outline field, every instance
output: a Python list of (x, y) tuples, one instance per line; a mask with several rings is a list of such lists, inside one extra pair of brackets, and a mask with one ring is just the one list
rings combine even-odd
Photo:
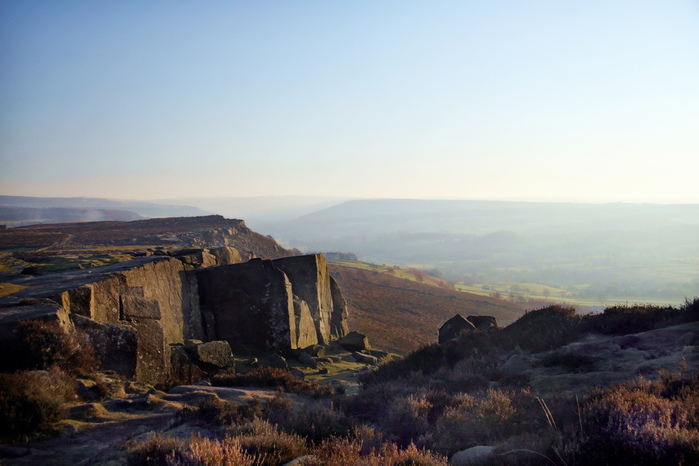
[(493, 315), (501, 326), (511, 323), (523, 314), (524, 307), (506, 300), (456, 291), (445, 282), (431, 277), (421, 279), (425, 272), (413, 273), (406, 269), (381, 265), (377, 266), (358, 262), (333, 262), (328, 265), (332, 275), (338, 281), (348, 305), (350, 327), (368, 336), (372, 345), (380, 349), (400, 354), (404, 354), (426, 344), (436, 342), (438, 330), (443, 323), (458, 313), (464, 315)]
[(589, 289), (592, 285), (575, 285), (568, 288), (562, 288), (535, 283), (502, 281), (504, 282), (495, 282), (468, 284), (458, 283), (454, 286), (457, 290), (484, 296), (498, 297), (519, 303), (546, 301), (552, 303), (564, 304), (586, 309), (598, 310), (619, 304), (623, 305), (646, 304), (663, 306), (667, 305), (678, 306), (684, 303), (684, 299), (676, 298), (663, 298), (638, 295), (630, 296), (615, 296), (581, 297), (579, 291)]

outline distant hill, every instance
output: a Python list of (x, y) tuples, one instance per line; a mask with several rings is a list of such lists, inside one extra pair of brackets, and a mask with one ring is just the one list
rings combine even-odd
[(249, 197), (225, 197), (203, 198), (181, 198), (162, 200), (166, 203), (191, 205), (230, 218), (243, 218), (250, 227), (255, 229), (269, 222), (288, 221), (344, 202), (347, 198), (312, 196), (251, 196)]
[(449, 278), (459, 282), (485, 284), (499, 283), (500, 288), (523, 283), (539, 283), (566, 290), (578, 298), (606, 306), (611, 303), (660, 301), (678, 304), (687, 296), (699, 296), (699, 204), (667, 205), (615, 203), (596, 204), (488, 201), (376, 199), (372, 200), (352, 200), (288, 221), (268, 224), (256, 230), (273, 236), (284, 245), (307, 251), (347, 251), (368, 262), (439, 268)]
[(135, 212), (112, 209), (55, 207), (44, 208), (16, 207), (0, 206), (0, 222), (12, 224), (49, 223), (74, 222), (101, 221), (130, 221), (144, 218)]
[(522, 315), (524, 309), (507, 301), (436, 287), (434, 282), (423, 283), (398, 277), (389, 273), (384, 273), (333, 263), (329, 264), (331, 273), (338, 282), (349, 307), (349, 323), (351, 328), (367, 335), (373, 345), (385, 350), (405, 354), (423, 345), (437, 342), (437, 330), (444, 322), (458, 313), (464, 315), (494, 315), (502, 327), (514, 321)]
[(35, 225), (0, 230), (0, 250), (19, 249), (34, 249), (51, 247), (55, 250), (71, 250), (100, 249), (105, 251), (158, 246), (167, 247), (213, 247), (230, 246), (235, 248), (244, 255), (252, 257), (275, 258), (290, 256), (292, 252), (281, 247), (271, 238), (261, 235), (249, 229), (242, 220), (226, 219), (221, 216), (204, 216), (200, 217), (165, 218), (125, 222), (115, 221), (75, 223), (62, 223)]
[[(141, 201), (127, 201), (96, 198), (55, 198), (0, 195), (0, 206), (18, 208), (43, 209), (83, 209), (89, 213), (95, 210), (124, 211), (143, 217), (155, 218), (162, 217), (181, 217), (209, 215), (211, 213), (196, 207), (181, 205), (163, 205), (151, 202)], [(134, 220), (141, 217), (131, 218), (111, 218), (97, 218), (93, 220)], [(87, 220), (68, 219), (55, 221), (81, 221), (92, 220), (88, 218)], [(47, 222), (51, 220), (41, 220)]]

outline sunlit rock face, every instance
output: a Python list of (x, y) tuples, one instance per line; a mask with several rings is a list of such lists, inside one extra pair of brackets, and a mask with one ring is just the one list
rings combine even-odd
[[(18, 321), (33, 319), (55, 320), (65, 329), (78, 328), (86, 332), (93, 344), (102, 365), (124, 376), (151, 383), (165, 382), (171, 370), (171, 347), (192, 339), (206, 341), (225, 340), (234, 351), (287, 350), (308, 347), (347, 335), (347, 308), (339, 288), (330, 275), (323, 255), (298, 256), (275, 260), (253, 259), (244, 263), (236, 263), (241, 257), (233, 248), (225, 247), (210, 253), (187, 252), (178, 256), (150, 256), (108, 266), (31, 278), (26, 280), (27, 289), (0, 299), (0, 304), (5, 308), (0, 324), (0, 334), (12, 339), (12, 330)], [(212, 265), (213, 259), (230, 265)]]

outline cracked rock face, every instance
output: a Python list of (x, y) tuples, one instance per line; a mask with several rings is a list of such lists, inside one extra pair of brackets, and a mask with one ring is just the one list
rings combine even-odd
[(65, 329), (77, 327), (89, 335), (103, 368), (113, 370), (122, 375), (155, 384), (166, 380), (172, 368), (171, 345), (182, 344), (188, 339), (214, 342), (209, 353), (209, 343), (197, 346), (200, 360), (213, 366), (226, 367), (225, 357), (217, 345), (230, 345), (225, 352), (241, 350), (289, 350), (327, 343), (347, 335), (347, 307), (339, 288), (330, 275), (323, 255), (297, 256), (274, 260), (253, 259), (244, 263), (237, 263), (241, 257), (233, 247), (211, 249), (210, 256), (227, 265), (205, 267), (169, 256), (149, 256), (109, 266), (32, 278), (24, 281), (30, 288), (1, 299), (0, 305), (5, 308), (0, 319), (0, 337), (10, 338), (17, 321), (39, 318), (58, 321)]

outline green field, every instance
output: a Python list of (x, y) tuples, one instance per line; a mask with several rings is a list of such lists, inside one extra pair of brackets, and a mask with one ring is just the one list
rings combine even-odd
[[(679, 297), (674, 299), (645, 296), (615, 296), (581, 297), (579, 292), (591, 288), (589, 284), (574, 285), (567, 288), (562, 288), (539, 283), (506, 281), (494, 281), (474, 284), (458, 283), (453, 285), (455, 290), (490, 297), (496, 297), (520, 303), (531, 301), (537, 305), (542, 302), (548, 302), (588, 308), (608, 307), (619, 304), (623, 305), (646, 304), (665, 306), (669, 305), (678, 306), (684, 304), (684, 297)], [(406, 268), (383, 264), (375, 264), (357, 261), (332, 261), (332, 263), (346, 267), (363, 270), (375, 273), (387, 274), (400, 278), (449, 289), (452, 285), (438, 278), (428, 275), (423, 271), (412, 268)], [(688, 268), (695, 264), (691, 263), (677, 264), (674, 272), (678, 275), (687, 276)]]
[(582, 298), (576, 295), (575, 289), (589, 288), (589, 285), (580, 285), (572, 286), (573, 290), (564, 289), (536, 283), (492, 282), (485, 284), (456, 284), (455, 288), (460, 291), (493, 297), (494, 296), (519, 302), (523, 300), (542, 301), (584, 307), (606, 307), (619, 304), (623, 305), (646, 304), (665, 306), (669, 305), (676, 306), (684, 304), (684, 298), (674, 299), (638, 296), (608, 296), (592, 298)]

